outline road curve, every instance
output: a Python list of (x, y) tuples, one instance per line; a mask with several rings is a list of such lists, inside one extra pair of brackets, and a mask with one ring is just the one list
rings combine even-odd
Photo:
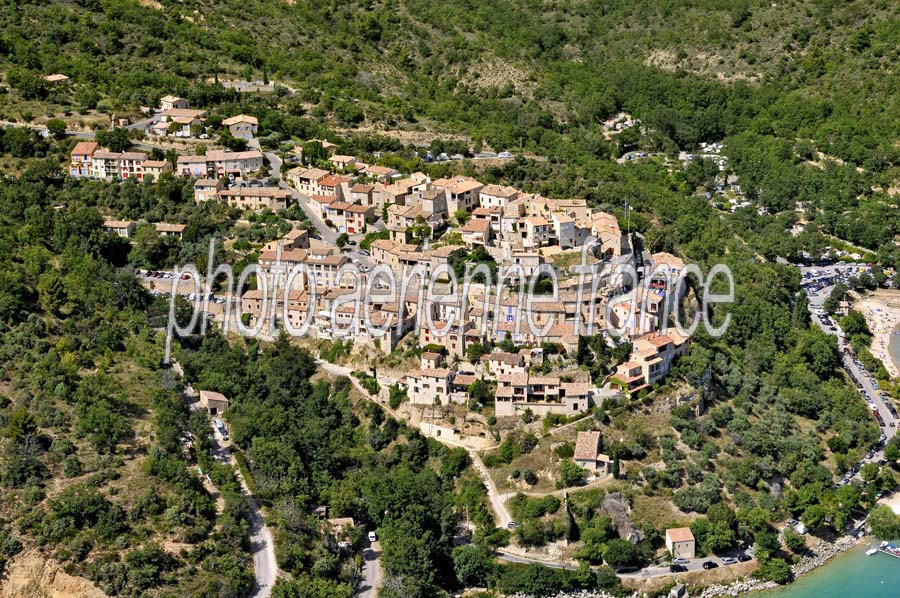
[[(259, 505), (252, 494), (228, 444), (212, 421), (210, 421), (212, 432), (211, 452), (214, 459), (231, 466), (241, 486), (241, 492), (250, 508), (249, 522), (250, 526), (251, 552), (253, 557), (255, 582), (252, 596), (256, 598), (268, 598), (278, 576), (278, 569), (274, 539), (270, 529), (265, 524)], [(194, 411), (200, 408), (194, 391), (188, 383), (183, 398), (189, 402), (189, 410)], [(172, 368), (180, 377), (184, 378), (184, 372), (180, 364), (173, 360)]]
[(211, 421), (213, 432), (212, 452), (215, 459), (228, 464), (233, 468), (241, 487), (241, 492), (250, 508), (249, 522), (250, 526), (251, 552), (254, 563), (255, 586), (252, 596), (259, 598), (269, 598), (278, 575), (278, 569), (272, 533), (265, 524), (261, 511), (247, 484), (230, 448), (219, 432)]

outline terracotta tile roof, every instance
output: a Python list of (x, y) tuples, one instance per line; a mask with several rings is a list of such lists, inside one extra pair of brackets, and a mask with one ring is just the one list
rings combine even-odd
[(683, 527), (681, 528), (670, 528), (666, 530), (666, 537), (672, 542), (693, 542), (695, 539), (691, 530), (689, 527)]
[(99, 147), (98, 143), (89, 141), (83, 141), (77, 143), (74, 147), (71, 153), (73, 155), (92, 155)]
[(576, 460), (596, 460), (598, 452), (601, 435), (600, 431), (586, 431), (578, 433), (573, 458)]
[(235, 124), (244, 123), (248, 123), (254, 125), (258, 125), (258, 119), (252, 116), (240, 114), (223, 120), (222, 124), (226, 126), (230, 126)]

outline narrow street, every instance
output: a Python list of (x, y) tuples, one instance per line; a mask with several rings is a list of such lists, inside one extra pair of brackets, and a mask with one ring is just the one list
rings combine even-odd
[(225, 463), (231, 466), (241, 486), (241, 491), (250, 508), (250, 517), (251, 551), (254, 563), (255, 585), (253, 596), (260, 598), (266, 598), (270, 595), (278, 575), (278, 569), (272, 533), (265, 524), (261, 511), (247, 484), (230, 448), (230, 441), (224, 439), (213, 423), (210, 422), (213, 433), (212, 448), (213, 457), (218, 461)]
[(362, 554), (363, 559), (362, 570), (362, 579), (357, 589), (356, 596), (363, 598), (376, 598), (378, 591), (382, 583), (382, 572), (380, 562), (381, 550), (378, 542), (371, 543), (367, 541), (367, 545)]
[(264, 153), (271, 165), (270, 172), (270, 176), (279, 178), (279, 187), (287, 189), (291, 192), (293, 200), (298, 203), (307, 217), (316, 229), (322, 241), (334, 245), (336, 241), (338, 234), (335, 230), (327, 226), (321, 216), (313, 211), (309, 205), (309, 198), (292, 187), (284, 180), (281, 171), (281, 167), (282, 161), (276, 152), (273, 151)]
[[(257, 598), (269, 598), (279, 572), (276, 559), (274, 539), (270, 529), (266, 526), (259, 506), (248, 486), (230, 448), (230, 441), (223, 437), (211, 419), (211, 454), (216, 461), (230, 465), (241, 486), (241, 492), (250, 508), (249, 522), (250, 526), (251, 553), (253, 558), (255, 582), (253, 596)], [(183, 397), (192, 412), (199, 409), (198, 395), (188, 382)], [(177, 361), (172, 361), (172, 368), (180, 377), (184, 378), (184, 370)]]

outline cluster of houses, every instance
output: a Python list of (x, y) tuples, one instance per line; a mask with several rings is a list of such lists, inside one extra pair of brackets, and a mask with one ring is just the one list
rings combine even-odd
[(147, 153), (137, 152), (112, 152), (99, 147), (98, 143), (90, 141), (84, 141), (76, 144), (71, 153), (70, 159), (69, 174), (74, 177), (81, 178), (92, 178), (104, 180), (127, 179), (156, 181), (163, 173), (174, 171), (172, 164), (164, 160), (151, 160)]
[(99, 146), (96, 142), (84, 141), (76, 144), (71, 153), (69, 171), (70, 176), (78, 178), (91, 178), (103, 180), (123, 180), (131, 178), (140, 181), (146, 180), (155, 181), (164, 173), (171, 172), (178, 175), (207, 179), (231, 176), (242, 176), (256, 172), (264, 166), (263, 154), (257, 150), (234, 152), (223, 150), (211, 150), (203, 155), (178, 157), (175, 165), (165, 160), (154, 160), (145, 152), (111, 152)]
[(334, 174), (321, 168), (295, 168), (286, 174), (287, 179), (304, 197), (310, 208), (327, 220), (340, 232), (361, 232), (359, 224), (384, 215), (391, 240), (401, 245), (410, 243), (415, 236), (433, 238), (449, 227), (454, 220), (464, 213), (466, 221), (459, 229), (463, 243), (469, 249), (479, 246), (495, 247), (515, 252), (532, 252), (554, 247), (563, 251), (579, 247), (591, 236), (603, 239), (603, 251), (619, 256), (628, 249), (622, 245), (623, 237), (613, 216), (591, 210), (584, 199), (551, 199), (520, 191), (512, 187), (481, 183), (472, 177), (458, 176), (433, 180), (421, 172), (402, 177), (390, 169), (375, 173), (372, 166), (356, 162), (353, 157), (333, 155), (331, 159), (339, 170), (351, 165), (361, 167), (352, 174)]
[[(205, 155), (189, 156), (179, 156), (175, 165), (163, 160), (152, 160), (145, 152), (112, 152), (93, 141), (79, 142), (71, 151), (69, 173), (73, 177), (106, 180), (128, 179), (156, 181), (162, 173), (173, 172), (181, 176), (192, 176), (198, 178), (212, 178), (228, 176), (241, 176), (258, 171), (264, 165), (263, 154), (257, 150), (234, 152), (219, 150), (210, 150)], [(202, 132), (208, 114), (206, 110), (191, 108), (188, 99), (168, 95), (161, 98), (160, 106), (146, 128), (147, 135), (155, 137), (191, 137), (204, 136)], [(247, 141), (253, 140), (258, 131), (258, 121), (256, 117), (240, 114), (221, 121), (233, 137)]]
[(410, 403), (416, 405), (447, 405), (454, 403), (465, 405), (469, 400), (468, 389), (476, 380), (493, 381), (496, 385), (495, 402), (495, 414), (499, 417), (513, 416), (529, 410), (537, 417), (552, 414), (572, 415), (586, 411), (600, 390), (592, 388), (590, 381), (568, 381), (556, 376), (540, 376), (529, 373), (532, 366), (540, 365), (544, 355), (540, 348), (525, 348), (513, 353), (499, 350), (483, 355), (474, 369), (463, 370), (446, 365), (443, 353), (429, 351), (422, 354), (420, 369), (407, 373), (401, 381), (406, 388)]
[[(141, 222), (126, 220), (106, 220), (103, 224), (103, 228), (107, 233), (116, 235), (125, 239), (129, 239), (133, 236)], [(160, 236), (173, 236), (182, 239), (186, 225), (182, 224), (168, 223), (162, 222), (153, 224), (156, 231)]]
[[(171, 95), (161, 98), (158, 112), (158, 121), (155, 116), (152, 123), (147, 127), (147, 134), (151, 136), (160, 137), (172, 136), (181, 138), (202, 136), (208, 114), (206, 110), (200, 109), (192, 109), (187, 99)], [(241, 114), (223, 120), (222, 124), (227, 128), (233, 137), (249, 141), (255, 137), (258, 131), (258, 119), (252, 116)]]
[[(267, 301), (263, 290), (248, 290), (241, 299), (240, 313), (249, 314), (252, 323), (262, 320), (289, 325), (317, 338), (333, 339), (347, 332), (354, 342), (386, 354), (393, 350), (404, 336), (411, 332), (425, 350), (420, 369), (408, 373), (404, 380), (411, 403), (423, 405), (465, 403), (467, 390), (477, 377), (496, 382), (496, 415), (511, 416), (529, 410), (536, 415), (581, 413), (591, 407), (599, 391), (587, 381), (532, 374), (542, 362), (542, 348), (550, 345), (569, 353), (576, 352), (580, 335), (603, 334), (611, 326), (622, 331), (621, 337), (608, 343), (632, 341), (632, 354), (609, 379), (613, 386), (633, 393), (659, 382), (668, 372), (674, 359), (688, 351), (688, 339), (670, 329), (663, 331), (675, 292), (674, 282), (685, 268), (682, 260), (668, 253), (642, 255), (644, 283), (632, 291), (616, 274), (595, 268), (586, 279), (564, 280), (554, 297), (535, 296), (527, 304), (521, 295), (502, 285), (494, 296), (486, 285), (472, 285), (459, 294), (435, 273), (445, 272), (451, 263), (469, 252), (464, 245), (445, 245), (430, 249), (387, 239), (372, 242), (371, 259), (396, 274), (398, 281), (415, 267), (438, 290), (425, 294), (420, 287), (390, 289), (377, 285), (365, 287), (368, 274), (349, 268), (350, 259), (335, 247), (310, 240), (306, 231), (295, 231), (265, 247), (257, 259), (261, 275), (273, 283), (278, 273), (285, 292)], [(496, 350), (485, 355), (474, 368), (466, 362), (472, 346), (488, 349), (509, 343), (521, 349), (514, 354)], [(501, 275), (520, 266), (524, 254), (492, 248), (497, 252)], [(629, 246), (625, 239), (606, 238), (604, 244), (613, 247)], [(607, 254), (607, 262), (634, 260), (634, 256)], [(531, 269), (545, 262), (539, 254), (528, 254)], [(378, 334), (369, 331), (366, 322), (382, 329)], [(289, 282), (285, 277), (297, 266), (297, 273)], [(614, 229), (611, 221), (603, 220), (607, 232)], [(367, 307), (359, 307), (361, 298)]]

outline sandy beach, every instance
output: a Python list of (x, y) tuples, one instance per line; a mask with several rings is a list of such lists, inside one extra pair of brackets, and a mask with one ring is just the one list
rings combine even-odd
[(878, 505), (885, 505), (890, 507), (894, 513), (900, 515), (900, 492), (896, 492), (888, 496), (883, 498), (878, 501)]
[(892, 333), (900, 324), (900, 290), (889, 290), (879, 289), (872, 295), (866, 297), (855, 304), (853, 308), (863, 313), (873, 336), (873, 342), (870, 350), (874, 356), (882, 361), (892, 378), (900, 378), (900, 371), (894, 363), (888, 351), (889, 344)]

